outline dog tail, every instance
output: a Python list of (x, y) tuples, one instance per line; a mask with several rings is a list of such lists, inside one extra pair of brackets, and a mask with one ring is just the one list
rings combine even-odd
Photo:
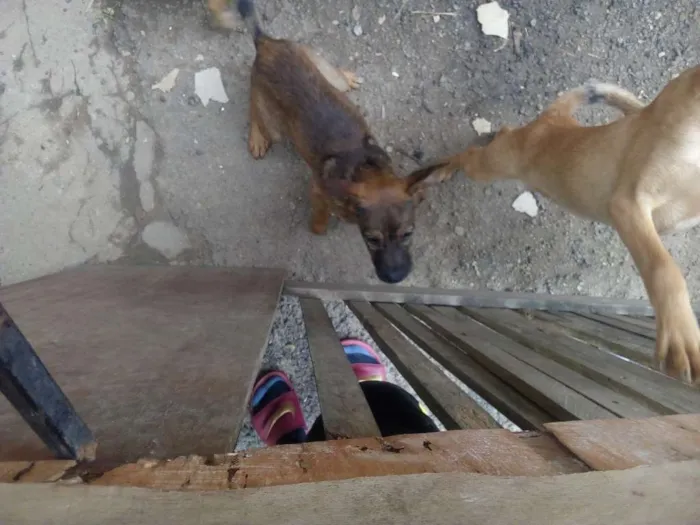
[(588, 104), (592, 104), (602, 102), (621, 111), (626, 115), (637, 113), (645, 107), (645, 104), (641, 101), (632, 93), (616, 85), (596, 81), (592, 81), (584, 86), (588, 99)]
[(547, 112), (562, 115), (570, 116), (581, 106), (594, 104), (602, 102), (621, 111), (626, 115), (639, 113), (646, 105), (630, 92), (616, 85), (595, 81), (590, 81), (585, 85), (569, 91), (563, 94), (548, 107)]
[(259, 18), (254, 4), (254, 0), (238, 0), (237, 6), (238, 11), (246, 26), (249, 32), (253, 37), (254, 42), (257, 43), (261, 37), (265, 36), (265, 34), (261, 27)]

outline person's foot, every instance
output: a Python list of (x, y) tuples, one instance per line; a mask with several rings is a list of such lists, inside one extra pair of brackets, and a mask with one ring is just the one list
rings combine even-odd
[(271, 446), (278, 444), (281, 440), (287, 443), (298, 442), (305, 442), (306, 426), (298, 396), (293, 388), (288, 376), (283, 371), (269, 370), (260, 373), (254, 387), (249, 407), (252, 425), (259, 437), (266, 445)]
[(370, 345), (362, 341), (354, 339), (344, 339), (341, 342), (347, 357), (359, 382), (370, 381), (386, 381), (386, 370), (379, 357)]

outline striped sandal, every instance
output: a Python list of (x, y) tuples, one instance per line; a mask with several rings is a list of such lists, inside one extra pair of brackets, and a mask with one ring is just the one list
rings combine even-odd
[(307, 429), (299, 399), (287, 375), (281, 371), (262, 371), (255, 384), (249, 407), (252, 426), (262, 441), (269, 446), (276, 445), (282, 437), (293, 438), (289, 441), (300, 442), (305, 442)]
[(340, 342), (359, 382), (370, 381), (386, 381), (386, 370), (379, 357), (372, 347), (363, 341), (354, 339), (345, 339)]

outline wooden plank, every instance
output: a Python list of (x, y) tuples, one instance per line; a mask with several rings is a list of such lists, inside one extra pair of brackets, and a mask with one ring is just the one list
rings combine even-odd
[(63, 459), (91, 460), (95, 458), (97, 444), (93, 435), (49, 372), (30, 344), (0, 302), (0, 391), (14, 408), (49, 449), (55, 457)]
[(627, 469), (642, 465), (654, 465), (700, 458), (700, 414), (670, 416), (640, 420), (616, 421), (609, 420), (590, 422), (584, 425), (578, 425), (574, 422), (553, 423), (546, 426), (559, 440), (565, 446), (592, 468), (598, 470)]
[[(230, 452), (246, 412), (246, 402), (259, 366), (285, 274), (282, 270), (167, 267), (86, 266), (85, 267), (1, 289), (3, 301), (56, 380), (93, 431), (99, 443), (98, 460), (131, 461), (143, 456), (168, 457), (193, 453), (208, 454)], [(5, 401), (0, 399), (0, 459), (46, 459), (47, 451)]]
[(479, 310), (478, 315), (481, 321), (525, 345), (619, 392), (632, 396), (653, 410), (661, 414), (700, 412), (700, 392), (691, 387), (662, 374), (632, 362), (626, 361), (613, 354), (595, 348), (561, 333), (557, 330), (551, 330), (551, 325), (535, 319), (528, 319), (514, 311), (506, 310)]
[[(613, 314), (624, 314), (653, 315), (653, 309), (648, 301), (595, 297), (573, 296), (555, 296), (544, 294), (499, 292), (475, 290), (452, 290), (433, 288), (409, 287), (390, 285), (308, 283), (294, 281), (286, 281), (284, 290), (285, 294), (328, 301), (346, 301), (350, 300), (385, 303), (461, 306), (485, 308), (532, 309), (555, 311), (586, 312)], [(700, 312), (700, 304), (695, 309)]]
[(15, 484), (0, 484), (0, 504), (8, 525), (92, 525), (96, 523), (108, 523), (112, 525), (218, 525), (222, 523), (286, 523), (292, 525), (321, 525), (333, 520), (349, 525), (387, 525), (465, 523), (495, 523), (502, 525), (545, 522), (554, 525), (637, 525), (645, 524), (686, 525), (696, 523), (700, 512), (700, 500), (697, 496), (700, 482), (700, 461), (689, 461), (622, 471), (594, 472), (552, 477), (496, 477), (477, 474), (426, 474), (357, 479), (322, 483), (304, 483), (288, 486), (226, 492), (199, 493), (118, 487)]
[[(565, 384), (572, 389), (616, 415), (625, 418), (644, 418), (659, 415), (659, 412), (653, 410), (629, 396), (609, 388), (587, 377), (560, 363), (521, 345), (516, 346), (510, 345), (503, 345), (502, 349), (533, 367)], [(484, 310), (468, 309), (459, 310), (480, 322), (484, 319), (480, 314)], [(501, 332), (487, 323), (482, 323), (498, 332), (509, 338), (507, 333)], [(495, 311), (498, 316), (497, 311), (488, 310), (486, 316)]]
[(313, 362), (324, 427), (327, 439), (341, 439), (380, 436), (380, 432), (367, 402), (341, 345), (324, 306), (319, 300), (302, 298), (300, 302)]
[[(601, 419), (617, 417), (614, 414), (555, 379), (514, 356), (514, 353), (526, 354), (527, 350), (521, 345), (467, 317), (451, 307), (408, 306), (407, 309), (419, 317), (433, 329), (458, 346), (480, 363), (530, 399), (561, 420), (578, 419)], [(509, 352), (503, 349), (510, 347)]]
[(0, 462), (0, 483), (5, 483), (17, 480), (21, 474), (32, 466), (32, 462), (22, 461), (12, 461), (10, 462)]
[(403, 308), (397, 305), (387, 304), (376, 304), (374, 305), (410, 338), (462, 382), (478, 394), (519, 427), (527, 430), (544, 429), (544, 423), (554, 421), (554, 417), (527, 399), (464, 353), (420, 323)]
[(240, 453), (206, 459), (199, 456), (178, 458), (171, 461), (157, 463), (145, 461), (124, 465), (109, 471), (90, 482), (95, 485), (155, 488), (165, 490), (212, 491), (275, 486), (302, 483), (343, 480), (359, 477), (401, 475), (440, 472), (476, 472), (495, 475), (518, 475), (525, 476), (567, 474), (587, 471), (587, 467), (549, 434), (519, 433), (491, 429), (487, 430), (452, 431), (381, 438), (366, 438), (330, 441), (255, 449)]
[(593, 314), (577, 314), (584, 317), (601, 323), (607, 325), (612, 326), (655, 341), (656, 339), (656, 332), (655, 323), (648, 324), (644, 321), (640, 321), (634, 318), (626, 316), (605, 315)]
[(646, 366), (653, 366), (654, 343), (649, 340), (619, 329), (571, 314), (560, 312), (555, 314), (548, 312), (535, 312), (534, 316), (543, 321), (551, 323), (560, 329), (568, 331), (578, 338), (583, 339), (596, 346), (606, 348), (619, 355)]
[(395, 366), (433, 413), (445, 426), (448, 430), (463, 428), (500, 428), (500, 426), (486, 410), (464, 392), (440, 370), (440, 368), (431, 362), (396, 328), (378, 311), (367, 302), (348, 302), (349, 308), (357, 317), (376, 343)]
[(47, 461), (25, 462), (20, 461), (14, 462), (0, 462), (0, 483), (17, 482), (27, 483), (50, 482), (58, 481), (70, 469), (78, 464), (72, 460), (45, 460)]

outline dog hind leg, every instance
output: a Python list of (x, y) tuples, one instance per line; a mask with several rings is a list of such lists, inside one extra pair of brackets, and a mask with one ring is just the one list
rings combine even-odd
[(300, 46), (310, 60), (311, 60), (318, 70), (331, 85), (340, 92), (347, 92), (353, 89), (359, 89), (360, 82), (356, 75), (352, 72), (337, 68), (331, 64), (316, 51), (310, 47), (304, 46)]

